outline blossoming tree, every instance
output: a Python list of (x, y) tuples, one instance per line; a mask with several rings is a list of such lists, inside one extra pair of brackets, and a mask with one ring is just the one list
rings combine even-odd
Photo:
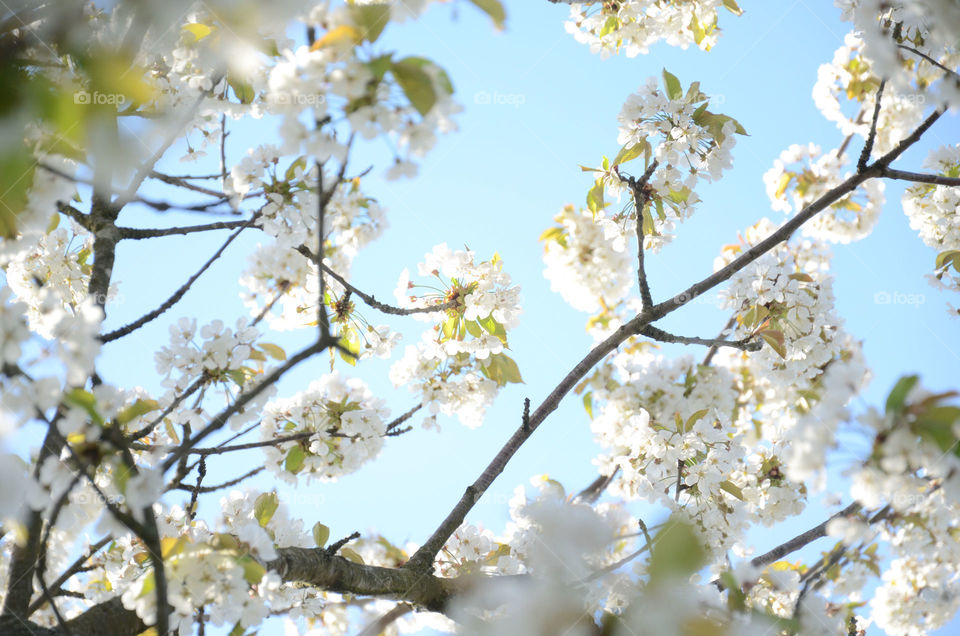
[[(541, 402), (518, 409), (515, 430), (428, 537), (404, 547), (376, 534), (332, 537), (325, 524), (306, 524), (276, 493), (243, 486), (263, 470), (293, 489), (336, 480), (371, 463), (391, 439), (450, 415), (475, 428), (501, 388), (523, 380), (507, 344), (520, 316), (519, 290), (502, 258), (437, 245), (413, 271), (403, 269), (392, 305), (376, 299), (349, 273), (362, 248), (385, 230), (384, 210), (364, 189), (365, 171), (352, 158), (359, 140), (390, 139), (395, 153), (386, 176), (408, 178), (460, 110), (442, 61), (385, 50), (379, 36), (426, 11), (430, 0), (358, 0), (309, 6), (291, 1), (121, 2), (14, 3), (0, 22), (2, 144), (0, 170), (2, 403), (7, 438), (27, 450), (0, 455), (2, 634), (189, 633), (223, 625), (232, 634), (252, 633), (273, 616), (286, 616), (288, 633), (377, 633), (430, 627), (491, 634), (854, 633), (870, 624), (893, 634), (924, 633), (948, 623), (960, 603), (960, 411), (953, 394), (925, 392), (914, 375), (900, 379), (883, 405), (856, 414), (872, 430), (871, 450), (852, 470), (846, 507), (761, 555), (747, 544), (746, 531), (795, 517), (826, 480), (829, 452), (868, 376), (861, 345), (835, 312), (828, 245), (862, 240), (878, 222), (887, 179), (910, 182), (901, 204), (922, 241), (937, 251), (931, 282), (957, 292), (960, 282), (960, 144), (942, 146), (920, 167), (899, 159), (960, 99), (959, 9), (949, 1), (837, 0), (852, 28), (833, 60), (819, 68), (815, 104), (840, 129), (838, 148), (791, 145), (763, 178), (773, 208), (788, 220), (760, 219), (719, 252), (713, 273), (667, 299), (650, 285), (645, 266), (699, 207), (698, 186), (733, 170), (731, 150), (745, 129), (700, 89), (665, 70), (627, 97), (618, 118), (619, 135), (597, 167), (584, 207), (565, 205), (541, 236), (547, 279), (572, 308), (588, 313), (594, 345)], [(572, 391), (581, 396), (600, 454), (597, 480), (572, 495), (548, 479), (531, 499), (518, 490), (501, 536), (466, 521), (473, 507), (519, 449)], [(632, 0), (572, 3), (566, 30), (600, 55), (641, 55), (656, 42), (708, 50), (719, 42), (718, 23), (743, 13), (735, 0)], [(103, 328), (118, 293), (122, 243), (229, 232), (199, 270), (128, 325)], [(249, 317), (223, 315), (207, 324), (174, 316), (178, 303), (241, 234), (261, 236), (238, 280)], [(102, 350), (157, 321), (169, 326), (169, 339), (151, 352), (164, 390), (154, 393), (97, 372)], [(716, 287), (730, 321), (718, 337), (669, 334), (657, 321)], [(387, 405), (362, 378), (371, 358), (394, 358), (388, 379), (413, 393), (412, 406)], [(279, 137), (231, 156), (225, 138), (240, 125), (277, 125)], [(231, 219), (185, 226), (139, 227), (168, 209), (231, 214)], [(308, 386), (281, 394), (276, 384), (285, 374), (319, 356), (330, 370)], [(381, 313), (423, 321), (422, 338), (395, 355), (400, 335), (377, 321)], [(208, 459), (254, 449), (263, 459), (252, 471), (208, 470)], [(834, 540), (821, 557), (804, 562), (784, 558), (828, 534)], [(702, 347), (702, 355), (668, 358), (655, 354), (654, 341)], [(184, 138), (190, 174), (172, 174), (163, 166)], [(501, 28), (507, 16), (499, 0), (469, 0)], [(292, 354), (271, 341), (278, 331), (295, 331), (305, 344)], [(643, 520), (634, 513), (638, 501), (660, 505), (662, 518)]]

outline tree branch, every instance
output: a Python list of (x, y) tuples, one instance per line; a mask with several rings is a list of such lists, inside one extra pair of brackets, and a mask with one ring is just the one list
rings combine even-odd
[(696, 337), (677, 336), (650, 325), (641, 330), (641, 334), (655, 340), (662, 342), (678, 344), (694, 344), (710, 346), (712, 348), (724, 346), (739, 349), (745, 351), (759, 351), (762, 347), (762, 342), (752, 337), (745, 338), (740, 340), (734, 341), (719, 339), (707, 339)]
[(889, 168), (882, 171), (881, 176), (892, 179), (946, 186), (956, 187), (960, 186), (960, 178), (940, 175), (919, 173), (900, 170)]
[[(401, 308), (382, 303), (376, 300), (374, 296), (366, 293), (352, 285), (344, 278), (326, 265), (322, 264), (322, 270), (370, 307), (387, 314), (396, 315), (406, 315), (444, 311), (455, 307), (456, 301), (436, 305), (432, 307), (410, 308)], [(309, 248), (301, 245), (295, 249), (304, 256), (315, 262), (317, 257)]]
[(751, 564), (755, 567), (761, 567), (776, 561), (818, 539), (826, 536), (826, 529), (829, 522), (837, 518), (850, 516), (860, 511), (862, 507), (859, 503), (853, 502), (842, 510), (832, 515), (829, 519), (814, 527), (779, 545), (767, 552), (751, 560)]
[(107, 343), (127, 335), (158, 317), (178, 302), (183, 297), (193, 284), (222, 254), (226, 249), (242, 232), (253, 224), (260, 215), (259, 210), (238, 229), (232, 234), (227, 239), (208, 261), (165, 301), (157, 308), (149, 312), (140, 318), (101, 337), (102, 343)]
[(879, 176), (886, 167), (916, 142), (946, 110), (942, 107), (929, 116), (912, 134), (900, 142), (895, 148), (872, 164), (864, 171), (854, 175), (826, 193), (795, 216), (768, 237), (748, 250), (725, 267), (690, 287), (685, 291), (669, 300), (644, 310), (595, 347), (567, 374), (529, 418), (529, 423), (524, 422), (505, 444), (472, 485), (468, 486), (458, 502), (430, 537), (411, 558), (406, 567), (425, 572), (430, 571), (435, 556), (497, 476), (503, 471), (507, 463), (550, 413), (556, 409), (564, 396), (602, 359), (630, 337), (640, 333), (652, 322), (661, 318), (729, 278), (778, 244), (788, 239), (794, 231), (817, 214), (870, 178)]
[(218, 222), (201, 225), (169, 228), (143, 229), (138, 228), (118, 227), (121, 239), (132, 239), (136, 240), (175, 235), (185, 235), (197, 232), (201, 232), (214, 230), (233, 229), (246, 227), (249, 222), (248, 220), (237, 220), (233, 221)]

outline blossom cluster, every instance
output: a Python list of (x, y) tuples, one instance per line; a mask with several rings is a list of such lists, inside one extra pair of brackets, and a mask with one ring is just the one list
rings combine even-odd
[(905, 95), (927, 95), (931, 103), (945, 102), (956, 106), (960, 98), (960, 87), (943, 68), (954, 69), (960, 61), (960, 50), (957, 46), (957, 28), (960, 12), (954, 3), (944, 0), (889, 1), (885, 0), (835, 0), (835, 4), (842, 10), (842, 19), (853, 23), (857, 36), (862, 42), (863, 55), (874, 69), (873, 74), (887, 79), (889, 87)]
[[(398, 302), (403, 308), (436, 310), (412, 315), (434, 323), (415, 346), (407, 346), (403, 357), (392, 366), (389, 377), (395, 386), (406, 385), (412, 391), (420, 393), (422, 405), (429, 406), (430, 413), (425, 424), (434, 425), (437, 414), (456, 415), (465, 426), (476, 427), (482, 423), (486, 409), (493, 400), (499, 387), (511, 382), (522, 382), (516, 362), (503, 351), (507, 348), (507, 331), (517, 325), (521, 311), (519, 300), (520, 289), (503, 270), (503, 261), (496, 255), (491, 260), (477, 263), (471, 250), (451, 250), (445, 243), (436, 246), (417, 267), (419, 276), (434, 278), (433, 284), (414, 284), (407, 269), (401, 273), (395, 293)], [(421, 288), (430, 290), (419, 295), (414, 291)]]
[(565, 25), (567, 32), (572, 34), (577, 41), (589, 45), (592, 54), (599, 52), (604, 58), (622, 49), (628, 57), (646, 54), (650, 46), (663, 39), (667, 44), (685, 49), (693, 44), (707, 51), (718, 42), (720, 31), (718, 27), (718, 9), (724, 7), (736, 15), (742, 13), (735, 2), (716, 0), (695, 0), (684, 2), (664, 2), (660, 0), (626, 0), (611, 2), (601, 2), (594, 0), (586, 0), (571, 5), (570, 15)]
[[(843, 172), (847, 159), (832, 151), (822, 156), (820, 147), (812, 143), (805, 146), (793, 144), (781, 153), (771, 169), (764, 174), (763, 179), (772, 208), (788, 214), (801, 211), (851, 175)], [(804, 235), (831, 242), (847, 243), (865, 238), (873, 229), (880, 215), (884, 202), (884, 182), (871, 178), (855, 191), (832, 204), (803, 226)]]
[[(864, 41), (854, 33), (848, 33), (844, 39), (844, 45), (838, 48), (831, 63), (821, 65), (818, 71), (818, 78), (813, 90), (814, 103), (825, 117), (836, 124), (843, 135), (857, 135), (866, 140), (872, 126), (874, 110), (882, 77), (877, 75), (869, 58), (864, 55)], [(884, 89), (878, 118), (876, 123), (873, 156), (877, 157), (890, 151), (919, 124), (922, 118), (926, 97), (923, 92), (902, 93), (908, 88), (892, 85)], [(841, 97), (857, 101), (857, 111), (848, 115), (843, 112)], [(928, 83), (932, 79), (926, 76), (917, 79), (922, 83)], [(925, 70), (936, 69), (927, 64)]]
[(316, 478), (330, 482), (357, 470), (363, 465), (377, 456), (382, 448), (386, 427), (384, 420), (388, 413), (380, 399), (375, 398), (365, 383), (356, 378), (344, 379), (336, 370), (311, 383), (307, 389), (288, 398), (274, 400), (266, 405), (260, 427), (261, 440), (267, 441), (298, 436), (302, 437), (264, 447), (265, 465), (282, 479), (296, 484), (298, 474)]

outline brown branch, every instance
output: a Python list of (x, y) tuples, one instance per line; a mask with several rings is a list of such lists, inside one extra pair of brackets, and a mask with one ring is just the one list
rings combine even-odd
[(658, 160), (655, 159), (647, 168), (642, 176), (638, 180), (631, 177), (625, 180), (632, 192), (636, 214), (636, 234), (638, 242), (637, 260), (638, 264), (638, 281), (641, 299), (643, 308), (651, 307), (653, 303), (649, 282), (645, 270), (645, 251), (644, 247), (643, 212), (650, 200), (652, 194), (648, 185), (649, 180), (658, 166)]
[(395, 621), (413, 610), (413, 606), (408, 603), (400, 603), (374, 621), (369, 624), (360, 632), (358, 636), (376, 636), (382, 633)]
[(882, 171), (882, 176), (891, 179), (909, 181), (917, 183), (925, 183), (937, 185), (956, 187), (960, 186), (960, 178), (941, 175), (918, 173), (889, 168)]
[[(339, 283), (347, 290), (361, 299), (366, 304), (372, 308), (387, 314), (396, 315), (408, 315), (420, 313), (429, 313), (443, 311), (455, 308), (456, 300), (430, 307), (410, 308), (401, 308), (382, 303), (376, 300), (374, 296), (366, 293), (352, 285), (343, 277), (324, 264), (321, 269)], [(308, 248), (302, 245), (294, 249), (312, 261), (316, 262), (316, 255)]]
[(745, 351), (759, 351), (762, 347), (762, 342), (752, 337), (745, 338), (740, 340), (732, 341), (721, 339), (707, 339), (696, 337), (687, 337), (674, 335), (648, 324), (640, 333), (652, 339), (662, 342), (678, 344), (693, 344), (710, 346), (712, 348), (724, 346), (739, 349)]
[(652, 322), (668, 314), (729, 278), (778, 244), (788, 239), (794, 231), (821, 211), (853, 190), (866, 180), (880, 175), (885, 168), (917, 141), (946, 110), (942, 108), (934, 112), (909, 136), (900, 142), (895, 148), (872, 164), (863, 172), (852, 176), (817, 199), (765, 239), (748, 250), (725, 267), (697, 283), (669, 300), (644, 310), (592, 349), (559, 383), (529, 418), (529, 426), (523, 423), (491, 461), (474, 483), (468, 486), (458, 502), (429, 538), (411, 558), (406, 567), (423, 572), (430, 572), (434, 558), (443, 545), (464, 520), (466, 515), (505, 467), (515, 453), (552, 411), (557, 409), (562, 398), (602, 359), (630, 337), (639, 333)]
[(842, 510), (832, 515), (829, 519), (814, 527), (777, 546), (769, 551), (752, 559), (750, 564), (756, 567), (761, 567), (776, 561), (789, 554), (826, 535), (826, 529), (829, 522), (837, 518), (850, 516), (860, 511), (862, 506), (855, 501)]
[(175, 235), (185, 235), (197, 232), (216, 230), (244, 228), (248, 223), (247, 219), (232, 221), (218, 222), (201, 225), (169, 228), (143, 229), (138, 228), (118, 227), (121, 239), (132, 239), (136, 240)]
[[(113, 540), (112, 536), (108, 535), (91, 545), (87, 552), (81, 556), (75, 561), (55, 580), (50, 584), (51, 594), (56, 595), (61, 591), (62, 585), (74, 575), (89, 569), (83, 565), (102, 548)], [(31, 615), (41, 607), (46, 599), (40, 598), (31, 604), (26, 614)]]
[[(713, 358), (719, 350), (719, 346), (715, 345), (710, 347), (702, 363), (702, 366), (709, 366), (711, 363)], [(718, 340), (722, 338), (724, 334), (728, 333), (731, 328), (736, 324), (736, 314), (733, 314), (718, 335)]]
[(259, 210), (238, 229), (232, 233), (216, 252), (208, 259), (206, 263), (166, 300), (158, 307), (136, 320), (101, 337), (102, 343), (107, 343), (127, 335), (158, 317), (178, 302), (183, 297), (193, 284), (222, 254), (226, 249), (242, 232), (253, 224), (260, 216)]
[(933, 65), (944, 71), (953, 77), (955, 81), (960, 81), (960, 75), (955, 71), (947, 67), (930, 56), (915, 48), (902, 44), (898, 44), (897, 46), (902, 49), (909, 51), (919, 56)]
[(206, 494), (234, 486), (256, 475), (265, 470), (265, 466), (259, 466), (238, 477), (214, 486), (199, 486), (199, 484), (176, 484), (171, 486), (168, 490), (182, 490), (190, 492), (196, 492), (200, 494)]
[[(943, 107), (932, 113), (912, 134), (903, 140), (892, 150), (869, 166), (862, 172), (853, 175), (806, 207), (766, 238), (747, 250), (728, 265), (668, 300), (653, 307), (649, 314), (647, 322), (659, 319), (693, 300), (726, 280), (780, 243), (786, 240), (800, 227), (821, 211), (855, 189), (862, 183), (870, 178), (881, 177), (889, 164), (915, 143), (945, 111)], [(640, 315), (628, 324), (633, 325), (640, 324)]]
[(863, 148), (857, 163), (857, 172), (863, 172), (866, 168), (875, 141), (883, 91), (884, 91), (886, 80), (882, 80), (879, 86), (876, 94), (873, 114), (870, 129)]
[(292, 356), (281, 365), (267, 374), (255, 385), (239, 394), (233, 402), (218, 414), (212, 418), (211, 422), (194, 436), (189, 442), (182, 445), (164, 460), (162, 467), (164, 471), (176, 464), (180, 457), (187, 454), (196, 444), (224, 426), (229, 418), (238, 412), (265, 389), (275, 383), (289, 370), (304, 360), (334, 345), (334, 342), (321, 340), (311, 345)]

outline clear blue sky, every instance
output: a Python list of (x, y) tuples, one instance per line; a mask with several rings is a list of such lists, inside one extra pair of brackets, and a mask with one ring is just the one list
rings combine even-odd
[[(482, 261), (498, 251), (514, 280), (522, 286), (525, 314), (509, 341), (526, 383), (505, 387), (482, 428), (469, 431), (453, 420), (442, 421), (443, 434), (419, 430), (388, 442), (379, 460), (335, 484), (314, 484), (304, 491), (319, 499), (297, 511), (309, 526), (317, 520), (330, 526), (334, 538), (375, 529), (397, 544), (425, 540), (518, 424), (524, 396), (536, 406), (587, 351), (591, 341), (582, 330), (587, 316), (568, 307), (544, 280), (539, 235), (565, 203), (582, 204), (591, 179), (577, 164), (595, 165), (618, 150), (616, 117), (626, 96), (665, 66), (686, 85), (697, 80), (720, 111), (737, 118), (751, 135), (738, 139), (734, 167), (721, 182), (697, 189), (703, 201), (694, 217), (679, 227), (677, 240), (646, 262), (655, 300), (664, 300), (710, 273), (719, 248), (764, 215), (780, 223), (783, 214), (771, 210), (760, 177), (789, 144), (815, 142), (827, 150), (843, 141), (838, 129), (818, 113), (810, 96), (819, 64), (829, 62), (848, 29), (831, 2), (745, 2), (742, 18), (721, 12), (722, 38), (711, 53), (657, 45), (647, 56), (600, 58), (563, 31), (567, 8), (541, 0), (508, 3), (508, 29), (495, 34), (486, 18), (465, 2), (433, 7), (422, 21), (390, 26), (381, 41), (388, 48), (433, 59), (448, 70), (465, 111), (458, 118), (460, 132), (442, 137), (413, 180), (387, 183), (382, 178), (391, 156), (381, 142), (361, 147), (354, 172), (378, 161), (364, 188), (386, 208), (390, 230), (355, 261), (352, 283), (389, 301), (401, 268), (414, 266), (434, 244), (468, 245)], [(865, 241), (835, 248), (835, 293), (848, 330), (862, 340), (874, 378), (860, 406), (879, 405), (898, 376), (918, 372), (929, 389), (955, 389), (960, 346), (956, 321), (948, 319), (944, 298), (923, 280), (936, 255), (910, 230), (899, 204), (900, 185), (888, 183), (886, 208), (876, 231)], [(597, 454), (579, 398), (569, 397), (526, 444), (468, 517), (500, 533), (513, 487), (545, 472), (575, 492), (597, 476), (590, 460)], [(218, 317), (229, 323), (243, 312), (236, 279), (252, 246), (263, 238), (253, 233), (239, 241), (173, 312), (135, 335), (106, 347), (100, 366), (105, 381), (157, 388), (152, 352), (167, 339), (166, 325), (181, 315), (197, 316), (201, 324)], [(125, 323), (153, 307), (202, 264), (226, 234), (163, 238), (120, 245), (115, 266), (124, 302), (110, 309), (108, 327)], [(658, 325), (675, 333), (712, 337), (727, 319), (709, 303), (692, 303)], [(373, 360), (356, 369), (397, 415), (414, 404), (411, 394), (393, 389), (386, 378), (388, 364)], [(957, 122), (949, 117), (936, 124), (925, 140), (901, 159), (901, 168), (918, 169), (929, 148), (960, 139)], [(209, 483), (243, 472), (261, 461), (258, 454), (211, 460)], [(283, 395), (300, 390), (329, 367), (325, 356), (301, 366), (280, 384)], [(776, 533), (757, 533), (758, 552), (825, 518), (815, 509)], [(272, 122), (238, 131), (228, 141), (233, 157), (274, 133)], [(125, 211), (124, 223), (147, 226), (203, 221), (196, 215), (135, 215)], [(874, 304), (875, 292), (923, 295), (923, 305)], [(424, 323), (388, 320), (368, 311), (370, 322), (407, 325), (404, 345), (415, 342)], [(271, 338), (291, 351), (308, 342), (312, 332)], [(491, 104), (475, 103), (477, 94), (491, 95)], [(217, 506), (215, 497), (204, 504), (210, 517)], [(270, 478), (259, 478), (258, 487), (271, 489)], [(855, 441), (843, 455), (849, 465)], [(183, 172), (173, 159), (170, 172)]]

